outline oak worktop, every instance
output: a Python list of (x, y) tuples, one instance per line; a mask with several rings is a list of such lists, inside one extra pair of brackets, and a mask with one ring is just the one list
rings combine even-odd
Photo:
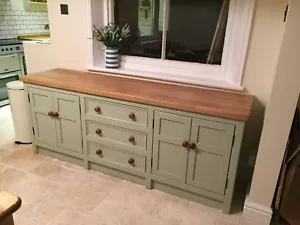
[(64, 69), (56, 69), (48, 71), (20, 77), (23, 82), (77, 92), (123, 100), (163, 107), (214, 116), (242, 121), (247, 121), (249, 118), (253, 100), (252, 96), (242, 92), (233, 92), (221, 90), (197, 87), (191, 87), (178, 84), (170, 84), (123, 77), (117, 76), (113, 76), (108, 73), (96, 73), (82, 72)]

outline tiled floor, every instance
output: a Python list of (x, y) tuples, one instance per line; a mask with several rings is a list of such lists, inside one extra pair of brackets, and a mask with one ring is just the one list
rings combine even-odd
[(16, 225), (132, 225), (250, 225), (250, 223), (244, 220), (241, 213), (226, 215), (217, 210), (155, 190), (148, 190), (142, 186), (97, 172), (91, 171), (40, 155), (34, 155), (31, 150), (31, 145), (17, 147), (14, 143), (14, 134), (9, 107), (2, 107), (0, 111), (0, 188), (14, 193), (22, 198), (23, 203), (21, 208), (14, 216)]

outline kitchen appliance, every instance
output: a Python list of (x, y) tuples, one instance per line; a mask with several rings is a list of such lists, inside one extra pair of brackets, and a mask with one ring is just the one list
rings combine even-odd
[(32, 132), (29, 117), (29, 111), (26, 110), (27, 106), (26, 105), (28, 100), (24, 90), (24, 85), (22, 81), (12, 81), (14, 82), (9, 82), (7, 85), (10, 104), (12, 115), (14, 125), (15, 135), (16, 140), (15, 143), (18, 144), (29, 144), (32, 142), (32, 138), (31, 133)]
[(25, 75), (26, 73), (26, 69), (24, 56), (24, 52), (23, 48), (22, 41), (18, 39), (0, 39), (0, 107), (4, 105), (9, 104), (8, 96), (8, 92), (6, 84), (12, 81), (19, 80), (19, 76), (21, 75)]

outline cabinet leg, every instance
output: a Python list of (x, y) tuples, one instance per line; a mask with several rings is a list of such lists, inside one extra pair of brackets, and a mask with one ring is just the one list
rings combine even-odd
[(146, 178), (146, 182), (145, 187), (148, 189), (152, 189), (153, 188), (152, 185), (152, 180), (150, 178)]
[(32, 144), (32, 149), (34, 154), (38, 154), (37, 147), (35, 144)]
[(83, 160), (84, 168), (87, 170), (91, 169), (90, 168), (88, 160), (85, 159)]

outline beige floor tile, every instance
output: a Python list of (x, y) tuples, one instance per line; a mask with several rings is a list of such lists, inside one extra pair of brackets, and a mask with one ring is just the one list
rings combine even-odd
[(74, 177), (76, 172), (69, 170), (60, 166), (55, 165), (47, 162), (43, 162), (43, 163), (39, 165), (30, 171), (34, 174), (45, 178), (50, 180), (54, 182), (61, 183), (67, 182), (68, 180), (73, 178)]
[(220, 210), (209, 207), (195, 202), (191, 202), (190, 205), (190, 209), (197, 210), (195, 211), (205, 212), (215, 218), (219, 220), (217, 221), (223, 221), (226, 225), (227, 223), (229, 224), (238, 225), (240, 221), (242, 216), (242, 212), (236, 213), (229, 215), (222, 213), (222, 211)]
[(127, 209), (123, 214), (120, 219), (123, 223), (125, 225), (167, 225), (171, 225), (171, 224), (152, 215), (150, 215), (139, 210), (133, 209)]
[(26, 170), (30, 170), (34, 168), (43, 162), (44, 156), (35, 154), (32, 153), (32, 146), (30, 145), (22, 146), (18, 147), (15, 151), (5, 156), (0, 159), (0, 163), (8, 164), (9, 165)]
[[(104, 224), (100, 222), (98, 218), (90, 215), (86, 215), (79, 212), (67, 210), (65, 210), (59, 214), (48, 223), (46, 224), (49, 225), (101, 225)], [(110, 224), (113, 225), (115, 224)]]
[(163, 201), (161, 203), (156, 210), (155, 209), (154, 215), (170, 224), (175, 225), (214, 225), (216, 221), (216, 219), (205, 212), (200, 211), (192, 209), (189, 208), (189, 204), (186, 204), (186, 202), (176, 197), (174, 198), (170, 195)]
[(124, 211), (133, 210), (140, 211), (147, 214), (152, 214), (162, 201), (165, 197), (165, 193), (155, 190), (149, 190), (144, 187), (140, 185), (125, 181), (118, 186), (117, 185), (117, 190), (113, 192), (94, 210), (93, 214), (100, 214), (105, 211), (105, 215), (113, 216), (111, 215), (121, 215)]
[(21, 197), (22, 201), (26, 204), (34, 204), (38, 202), (45, 197), (54, 190), (58, 186), (50, 182), (46, 181), (45, 179), (41, 178), (29, 173), (12, 168), (7, 168), (1, 172), (0, 183), (0, 187), (7, 191), (11, 192)]
[(7, 165), (3, 164), (0, 163), (0, 172), (4, 170), (6, 167), (7, 169)]

